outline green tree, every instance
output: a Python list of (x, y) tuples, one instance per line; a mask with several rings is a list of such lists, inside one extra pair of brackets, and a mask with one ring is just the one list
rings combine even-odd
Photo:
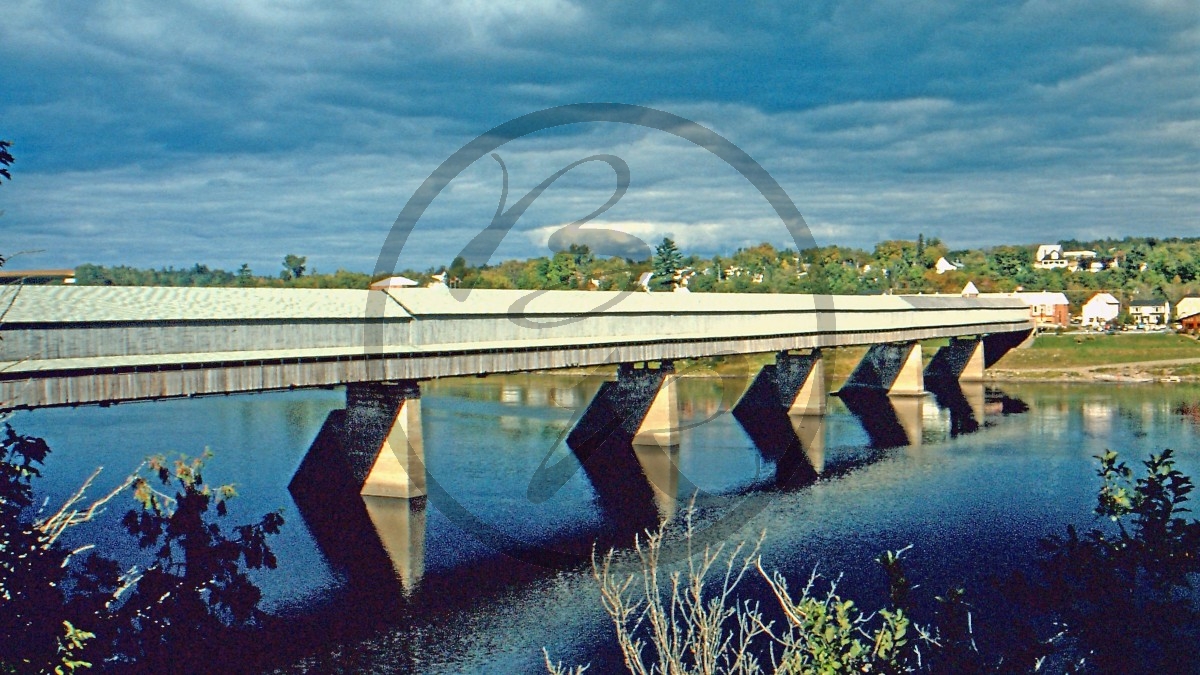
[(569, 289), (575, 286), (578, 269), (574, 256), (568, 252), (559, 252), (547, 261), (542, 275), (544, 282), (544, 288), (551, 290)]
[(461, 280), (466, 276), (470, 268), (465, 258), (461, 255), (455, 257), (446, 271), (448, 284), (455, 280)]
[(1101, 485), (1094, 513), (1116, 527), (1093, 529), (1082, 535), (1070, 526), (1066, 537), (1052, 537), (1043, 542), (1048, 556), (1041, 562), (1042, 576), (1026, 590), (1035, 607), (1054, 616), (1075, 658), (1085, 665), (1079, 672), (1115, 673), (1148, 672), (1190, 672), (1195, 664), (1194, 645), (1199, 633), (1200, 615), (1190, 600), (1195, 577), (1200, 571), (1200, 522), (1183, 517), (1189, 511), (1183, 505), (1195, 487), (1190, 478), (1175, 468), (1173, 452), (1169, 449), (1144, 461), (1144, 475), (1140, 477), (1111, 450), (1099, 456)]
[(245, 287), (254, 285), (253, 274), (251, 269), (247, 263), (243, 263), (237, 273), (237, 285)]
[(282, 264), (284, 268), (280, 275), (282, 279), (286, 280), (297, 279), (303, 276), (306, 270), (306, 257), (292, 254), (287, 254), (284, 259)]
[(999, 246), (992, 249), (989, 258), (989, 265), (992, 271), (1003, 277), (1015, 279), (1030, 269), (1032, 262), (1032, 254), (1027, 247), (1013, 246)]
[(657, 246), (655, 250), (653, 266), (654, 282), (659, 288), (672, 289), (676, 283), (675, 277), (682, 266), (682, 257), (673, 240), (665, 236), (661, 244)]

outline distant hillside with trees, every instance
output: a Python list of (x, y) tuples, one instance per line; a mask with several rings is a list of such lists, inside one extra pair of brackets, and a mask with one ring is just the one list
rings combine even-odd
[[(1022, 290), (1064, 291), (1075, 309), (1096, 291), (1109, 291), (1124, 301), (1141, 297), (1164, 297), (1174, 302), (1188, 294), (1200, 294), (1200, 238), (1131, 237), (1088, 241), (1066, 240), (1058, 242), (1064, 249), (1093, 251), (1106, 268), (1098, 272), (1035, 268), (1033, 259), (1038, 245), (1007, 245), (976, 249), (951, 250), (938, 239), (918, 236), (916, 240), (890, 240), (877, 243), (871, 251), (834, 245), (795, 250), (765, 243), (710, 257), (687, 254), (668, 238), (658, 245), (653, 259), (637, 260), (596, 256), (583, 244), (547, 256), (472, 267), (460, 255), (444, 267), (398, 272), (425, 285), (442, 272), (448, 284), (460, 288), (640, 290), (639, 279), (644, 273), (653, 272), (649, 286), (653, 291), (669, 291), (684, 284), (691, 292), (738, 292), (844, 294), (911, 293), (958, 293), (971, 280), (983, 293)], [(366, 288), (372, 280), (369, 274), (340, 270), (329, 274), (307, 270), (306, 257), (287, 254), (279, 272), (258, 276), (246, 264), (234, 273), (197, 264), (190, 268), (144, 269), (82, 265), (76, 269), (76, 283), (87, 285), (233, 286), (256, 287)], [(958, 268), (939, 273), (936, 262), (943, 258)]]

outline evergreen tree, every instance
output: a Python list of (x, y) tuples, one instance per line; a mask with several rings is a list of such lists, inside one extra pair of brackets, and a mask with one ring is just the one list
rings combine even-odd
[(653, 266), (654, 282), (661, 287), (669, 289), (675, 286), (675, 276), (682, 266), (682, 257), (673, 240), (665, 236), (662, 243), (656, 247)]

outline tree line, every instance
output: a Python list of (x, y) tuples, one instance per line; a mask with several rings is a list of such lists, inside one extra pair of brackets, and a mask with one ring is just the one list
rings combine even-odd
[[(1105, 268), (1097, 272), (1035, 268), (1035, 246), (1005, 245), (987, 248), (952, 250), (937, 238), (920, 236), (915, 240), (882, 240), (870, 250), (834, 245), (797, 250), (764, 243), (713, 256), (688, 254), (666, 237), (648, 260), (596, 256), (586, 245), (573, 245), (552, 255), (471, 266), (461, 255), (444, 266), (398, 272), (423, 285), (438, 280), (458, 288), (550, 290), (642, 290), (643, 274), (650, 272), (649, 290), (668, 291), (683, 286), (692, 292), (738, 292), (848, 294), (908, 293), (958, 293), (970, 281), (982, 292), (1063, 291), (1076, 308), (1096, 291), (1108, 291), (1126, 300), (1141, 297), (1162, 297), (1175, 302), (1187, 295), (1200, 293), (1200, 238), (1131, 237), (1088, 241), (1070, 240), (1059, 242), (1067, 249), (1096, 251), (1096, 256), (1082, 263), (1100, 262)], [(288, 253), (278, 272), (259, 275), (244, 263), (235, 273), (198, 263), (190, 268), (141, 269), (125, 266), (80, 265), (76, 270), (76, 283), (84, 285), (296, 287), (307, 288), (366, 288), (374, 278), (368, 274), (340, 269), (332, 273), (309, 272), (306, 257)], [(939, 258), (958, 266), (951, 271), (936, 269)]]

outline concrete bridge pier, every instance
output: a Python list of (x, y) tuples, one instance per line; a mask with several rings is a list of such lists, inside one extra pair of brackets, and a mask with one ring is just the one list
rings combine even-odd
[(824, 441), (823, 418), (826, 408), (823, 363), (818, 349), (806, 354), (796, 354), (786, 351), (777, 353), (776, 364), (765, 365), (731, 411), (767, 461), (775, 462), (777, 482), (784, 485), (802, 484), (814, 480), (824, 467)]
[(937, 351), (925, 371), (925, 378), (930, 379), (953, 379), (965, 382), (980, 382), (984, 381), (985, 360), (983, 339), (978, 338), (951, 338), (948, 344)]
[(872, 447), (881, 448), (920, 445), (923, 433), (923, 410), (925, 387), (921, 345), (917, 342), (905, 343), (887, 343), (872, 345), (837, 394), (862, 424), (870, 439)]
[(365, 496), (409, 498), (424, 497), (426, 493), (426, 481), (419, 385), (414, 380), (397, 383), (374, 383), (348, 386), (345, 432), (349, 442), (347, 449), (356, 468), (369, 467), (362, 481), (361, 494)]
[(580, 462), (595, 489), (602, 506), (621, 521), (635, 527), (635, 532), (670, 518), (675, 511), (680, 478), (678, 468), (679, 440), (679, 405), (673, 363), (664, 361), (656, 367), (645, 363), (640, 368), (630, 363), (619, 364), (617, 380), (603, 383), (567, 438), (567, 444)]
[(845, 383), (839, 393), (849, 390), (871, 390), (883, 392), (893, 396), (921, 396), (925, 394), (921, 345), (917, 342), (909, 343), (884, 343), (872, 345)]
[(815, 349), (806, 354), (798, 354), (788, 351), (781, 351), (776, 354), (776, 363), (765, 365), (734, 408), (747, 407), (756, 408), (767, 407), (783, 409), (788, 415), (823, 415), (826, 411), (826, 397), (823, 362), (820, 351)]
[(662, 361), (657, 368), (647, 363), (639, 367), (631, 363), (619, 363), (617, 380), (604, 382), (568, 436), (568, 445), (574, 449), (597, 446), (610, 437), (624, 438), (628, 443), (643, 445), (648, 444), (663, 447), (677, 446), (679, 442), (679, 405), (674, 366), (671, 361)]
[(348, 385), (346, 409), (332, 410), (289, 485), (301, 513), (328, 558), (374, 589), (381, 578), (398, 579), (401, 591), (408, 596), (420, 582), (424, 569), (426, 484), (421, 423), (420, 392), (416, 381)]
[(327, 489), (356, 492), (366, 496), (412, 499), (426, 496), (426, 482), (419, 387), (414, 380), (392, 383), (349, 384), (346, 391), (347, 404), (345, 409), (332, 412), (290, 483), (293, 491), (320, 484)]

